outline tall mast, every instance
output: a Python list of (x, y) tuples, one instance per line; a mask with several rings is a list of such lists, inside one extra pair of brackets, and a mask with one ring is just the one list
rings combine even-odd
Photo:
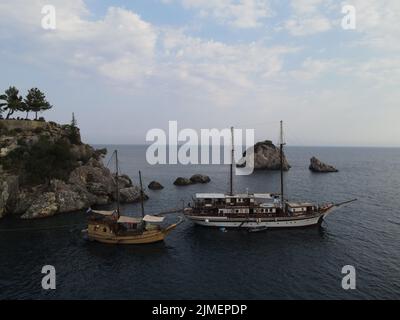
[(232, 142), (231, 149), (231, 157), (230, 174), (230, 195), (233, 196), (233, 175), (234, 157), (234, 129), (235, 128), (231, 127), (231, 144)]
[(281, 204), (283, 209), (284, 203), (284, 189), (283, 170), (283, 148), (285, 144), (284, 142), (283, 131), (283, 121), (280, 121), (280, 174), (281, 192)]
[(117, 204), (117, 212), (119, 216), (120, 214), (120, 198), (119, 181), (119, 174), (118, 157), (118, 153), (116, 149), (114, 152), (115, 153), (116, 161), (116, 186)]
[(141, 171), (139, 171), (140, 188), (140, 192), (141, 206), (142, 217), (144, 218), (145, 215), (144, 210), (144, 195), (142, 181)]

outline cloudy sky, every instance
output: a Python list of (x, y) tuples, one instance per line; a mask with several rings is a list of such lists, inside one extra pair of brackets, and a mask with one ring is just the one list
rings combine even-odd
[[(231, 126), (256, 129), (256, 138), (277, 140), (279, 120), (284, 120), (288, 145), (303, 145), (400, 146), (400, 0), (287, 0), (139, 0), (127, 1), (73, 0), (0, 0), (0, 91), (14, 84), (24, 93), (31, 87), (41, 87), (55, 107), (45, 117), (66, 124), (74, 111), (85, 140), (90, 143), (144, 143), (147, 130), (154, 128), (166, 128), (169, 120), (177, 120), (180, 128), (223, 128)], [(48, 3), (56, 8), (57, 30), (46, 30), (41, 27), (42, 7)], [(344, 30), (341, 25), (343, 4), (356, 7), (356, 30)]]

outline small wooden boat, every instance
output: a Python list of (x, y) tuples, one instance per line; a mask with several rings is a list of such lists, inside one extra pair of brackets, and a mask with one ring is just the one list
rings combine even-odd
[(90, 209), (87, 211), (90, 215), (88, 219), (88, 227), (84, 232), (89, 240), (110, 244), (148, 244), (163, 241), (168, 234), (183, 221), (182, 217), (178, 222), (162, 228), (160, 224), (164, 221), (164, 217), (156, 215), (144, 215), (144, 196), (141, 175), (139, 171), (141, 199), (142, 216), (138, 217), (124, 216), (120, 214), (120, 206), (118, 180), (119, 173), (118, 164), (118, 154), (115, 150), (116, 164), (116, 183), (117, 205), (117, 209), (112, 211), (98, 211)]
[(182, 219), (178, 222), (167, 227), (163, 228), (158, 224), (163, 222), (164, 217), (153, 216), (147, 215), (142, 218), (137, 218), (118, 215), (117, 211), (99, 211), (91, 210), (88, 222), (87, 235), (88, 239), (103, 243), (114, 244), (145, 244), (163, 241), (168, 234), (182, 221)]

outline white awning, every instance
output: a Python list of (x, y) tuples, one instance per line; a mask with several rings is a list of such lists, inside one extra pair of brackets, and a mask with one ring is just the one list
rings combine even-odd
[(217, 193), (197, 193), (196, 196), (197, 199), (226, 199), (235, 198), (233, 199), (240, 198), (244, 198), (242, 199), (254, 198), (271, 199), (272, 197), (270, 193), (259, 193), (251, 194), (253, 193), (236, 194), (232, 196), (227, 194)]
[(102, 211), (92, 210), (89, 212), (91, 212), (102, 215), (107, 216), (111, 216), (115, 213), (115, 209), (114, 211)]
[(270, 193), (255, 193), (254, 196), (256, 198), (268, 199), (272, 199), (272, 197)]
[(143, 218), (143, 221), (153, 223), (160, 223), (164, 221), (164, 217), (155, 216), (147, 215)]
[(118, 220), (118, 223), (128, 223), (137, 224), (141, 223), (142, 219), (133, 217), (121, 216), (120, 216)]
[(197, 193), (196, 196), (196, 198), (201, 199), (223, 199), (225, 198), (225, 194), (221, 193)]

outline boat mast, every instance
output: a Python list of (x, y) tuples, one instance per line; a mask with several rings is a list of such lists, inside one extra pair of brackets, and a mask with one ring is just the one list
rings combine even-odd
[(117, 212), (119, 216), (120, 214), (120, 198), (119, 181), (119, 174), (118, 157), (118, 153), (116, 149), (114, 152), (115, 153), (116, 161), (116, 187), (117, 205)]
[(230, 196), (233, 196), (233, 174), (234, 156), (234, 129), (235, 128), (231, 127), (231, 144), (232, 142), (231, 149), (231, 157), (230, 174)]
[(140, 188), (140, 192), (141, 206), (142, 217), (144, 218), (145, 215), (144, 210), (144, 195), (142, 181), (141, 171), (139, 171)]
[(281, 193), (281, 205), (283, 210), (284, 204), (284, 189), (283, 170), (283, 148), (285, 144), (284, 142), (283, 131), (283, 121), (280, 121), (280, 175)]

